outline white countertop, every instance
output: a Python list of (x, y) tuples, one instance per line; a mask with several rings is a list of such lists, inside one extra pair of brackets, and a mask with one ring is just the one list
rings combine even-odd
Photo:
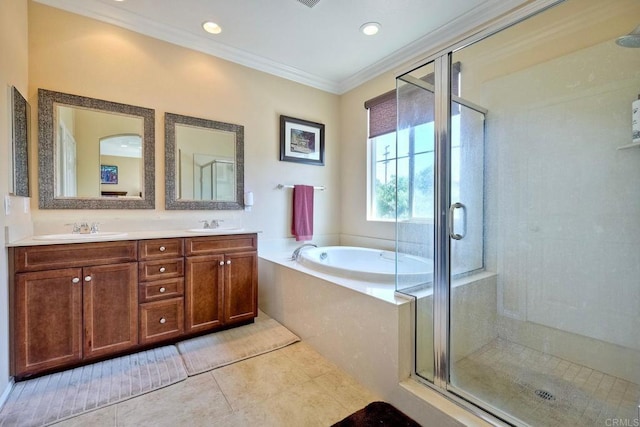
[(7, 247), (15, 247), (45, 245), (71, 244), (78, 243), (121, 241), (188, 237), (202, 237), (260, 233), (260, 231), (247, 229), (238, 229), (232, 230), (218, 229), (220, 230), (213, 229), (207, 232), (191, 232), (187, 230), (168, 230), (121, 232), (123, 233), (111, 236), (93, 236), (89, 234), (78, 235), (78, 238), (52, 239), (38, 239), (33, 236), (6, 244)]

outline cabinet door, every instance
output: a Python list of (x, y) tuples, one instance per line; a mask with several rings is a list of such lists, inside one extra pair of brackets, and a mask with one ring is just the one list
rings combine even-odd
[(14, 353), (15, 375), (21, 376), (79, 361), (82, 356), (81, 340), (82, 334), (82, 270), (78, 268), (16, 274), (15, 297)]
[(224, 300), (225, 308), (224, 317), (225, 323), (232, 323), (250, 320), (257, 316), (257, 254), (254, 252), (241, 252), (239, 253), (229, 254), (225, 255), (225, 273)]
[(209, 330), (221, 325), (223, 320), (223, 308), (222, 303), (224, 260), (223, 255), (213, 255), (209, 256), (186, 257), (185, 290), (185, 302), (186, 306), (185, 321), (185, 333), (189, 333)]
[(107, 355), (131, 348), (138, 344), (138, 320), (137, 263), (119, 264), (88, 267), (83, 269), (84, 276), (83, 280), (84, 286), (83, 304), (84, 322), (84, 359)]

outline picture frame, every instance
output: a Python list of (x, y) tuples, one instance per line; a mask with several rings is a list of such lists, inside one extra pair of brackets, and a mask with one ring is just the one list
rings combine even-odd
[(325, 142), (324, 138), (325, 128), (324, 124), (314, 122), (281, 115), (280, 118), (280, 160), (283, 161), (302, 163), (313, 165), (324, 166), (324, 160)]
[(114, 165), (100, 165), (100, 178), (101, 184), (118, 184), (118, 166)]

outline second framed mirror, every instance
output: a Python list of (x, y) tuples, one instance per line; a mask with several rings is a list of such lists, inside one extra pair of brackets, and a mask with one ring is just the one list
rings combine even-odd
[(165, 136), (166, 210), (192, 209), (213, 210), (230, 210), (243, 208), (244, 179), (244, 127), (239, 125), (170, 113), (165, 113)]

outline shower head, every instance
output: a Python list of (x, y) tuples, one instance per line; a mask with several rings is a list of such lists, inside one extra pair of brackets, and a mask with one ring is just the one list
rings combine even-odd
[(616, 39), (616, 44), (623, 47), (634, 48), (640, 48), (640, 26), (637, 26), (632, 32), (627, 35), (622, 36)]

